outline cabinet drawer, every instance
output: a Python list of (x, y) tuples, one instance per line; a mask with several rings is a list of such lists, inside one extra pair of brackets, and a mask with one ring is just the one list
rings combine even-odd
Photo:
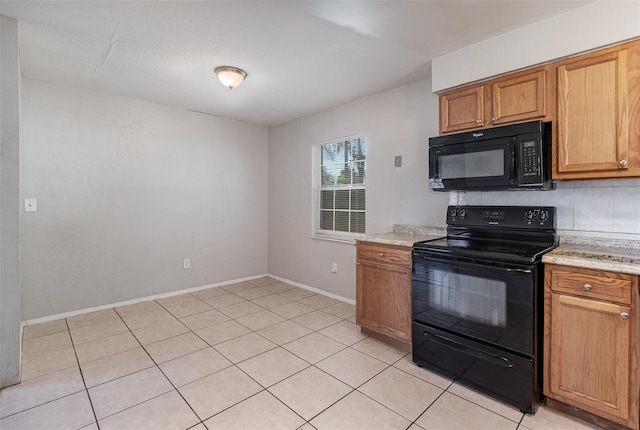
[(612, 301), (627, 304), (631, 304), (631, 298), (632, 282), (631, 275), (627, 276), (613, 273), (589, 271), (593, 273), (584, 273), (576, 272), (573, 267), (571, 272), (555, 269), (553, 272), (551, 290), (557, 292), (562, 292), (592, 298)]
[(358, 242), (357, 251), (357, 260), (365, 260), (375, 262), (407, 266), (411, 266), (411, 248), (405, 248)]

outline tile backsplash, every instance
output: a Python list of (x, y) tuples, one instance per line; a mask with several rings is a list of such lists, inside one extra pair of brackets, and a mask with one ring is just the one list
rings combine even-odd
[(561, 181), (556, 182), (556, 189), (552, 191), (507, 191), (485, 192), (450, 192), (450, 203), (461, 205), (530, 205), (553, 206), (557, 207), (557, 227), (560, 234), (567, 234), (640, 240), (640, 179), (613, 179), (609, 180)]

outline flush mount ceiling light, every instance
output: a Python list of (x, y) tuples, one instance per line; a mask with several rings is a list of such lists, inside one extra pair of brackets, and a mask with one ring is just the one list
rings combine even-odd
[(222, 66), (214, 69), (214, 71), (221, 83), (227, 87), (231, 90), (241, 84), (247, 76), (247, 73), (243, 70), (236, 67), (228, 66)]

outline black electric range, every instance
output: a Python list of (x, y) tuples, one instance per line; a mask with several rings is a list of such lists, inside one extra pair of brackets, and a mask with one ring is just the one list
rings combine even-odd
[(541, 396), (541, 372), (543, 276), (542, 255), (556, 246), (556, 212), (554, 207), (497, 206), (450, 206), (447, 211), (447, 238), (415, 243), (413, 251), (412, 289), (413, 359), (417, 364), (443, 374), (491, 395), (528, 413), (534, 413)]

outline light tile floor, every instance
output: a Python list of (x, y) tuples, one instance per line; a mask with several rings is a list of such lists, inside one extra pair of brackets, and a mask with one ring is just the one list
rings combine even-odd
[(25, 327), (23, 338), (22, 384), (0, 390), (0, 426), (1, 430), (26, 429), (201, 429), (408, 429), (574, 430), (598, 428), (541, 406), (536, 416), (525, 416), (517, 410), (412, 364), (411, 355), (362, 334), (355, 322), (355, 306), (268, 278), (259, 279)]

